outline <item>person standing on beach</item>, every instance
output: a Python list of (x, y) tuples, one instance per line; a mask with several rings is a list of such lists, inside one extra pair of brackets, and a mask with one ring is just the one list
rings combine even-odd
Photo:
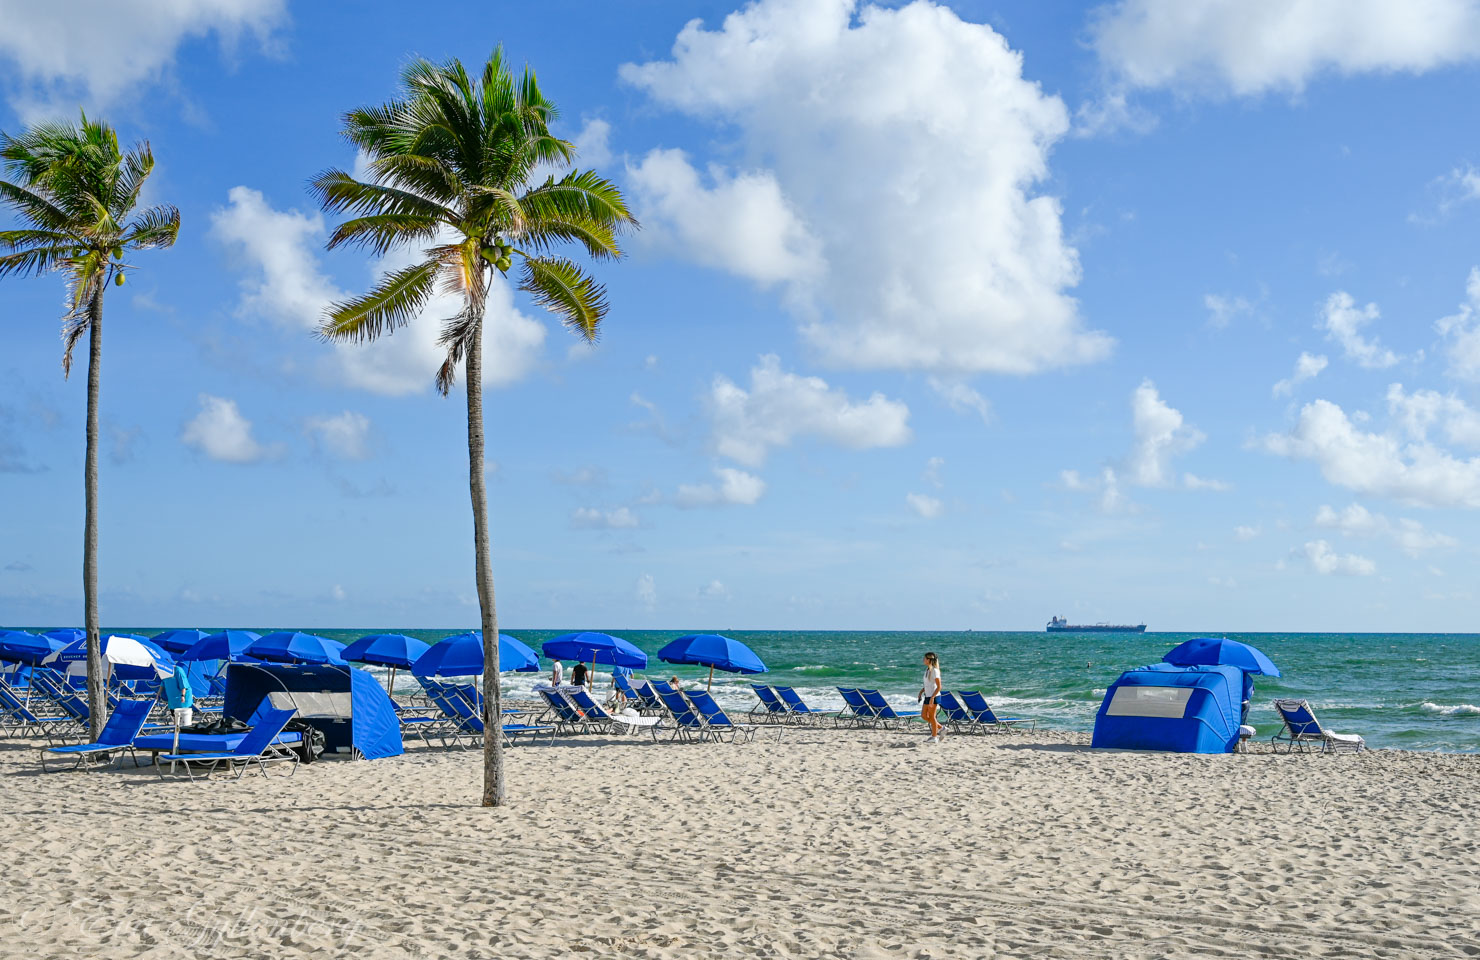
[(944, 730), (937, 720), (937, 699), (942, 689), (938, 656), (933, 652), (926, 652), (924, 656), (925, 671), (921, 691), (919, 695), (922, 716), (930, 726), (931, 734), (927, 742), (940, 742)]
[(588, 669), (583, 661), (576, 664), (571, 673), (571, 683), (576, 686), (588, 686)]
[(563, 666), (561, 660), (555, 660), (553, 666), (551, 677), (551, 686), (557, 688), (561, 686), (563, 681)]

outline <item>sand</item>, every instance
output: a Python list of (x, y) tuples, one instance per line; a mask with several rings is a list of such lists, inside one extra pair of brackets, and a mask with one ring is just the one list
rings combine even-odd
[(338, 760), (301, 767), (296, 775), (220, 783), (160, 782), (149, 769), (41, 775), (32, 741), (0, 740), (0, 810), (4, 811), (0, 901), (0, 957), (780, 957), (1463, 957), (1480, 955), (1480, 829), (1474, 817), (1480, 757), (1383, 752), (1354, 756), (1193, 756), (1090, 751), (1082, 734), (958, 737), (927, 747), (919, 733), (790, 729), (744, 745), (686, 745), (590, 736), (513, 749), (508, 756), (511, 804), (500, 811), (474, 807), (482, 773), (478, 752), (414, 746), (405, 757), (369, 762)]

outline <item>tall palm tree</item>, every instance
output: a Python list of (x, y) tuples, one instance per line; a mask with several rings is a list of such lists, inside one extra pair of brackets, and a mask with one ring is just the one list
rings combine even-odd
[(108, 284), (122, 285), (132, 265), (124, 261), (125, 252), (171, 247), (179, 231), (180, 213), (173, 205), (159, 205), (136, 211), (140, 193), (155, 164), (147, 141), (121, 152), (114, 128), (81, 115), (80, 124), (42, 123), (14, 137), (0, 131), (0, 197), (23, 227), (0, 231), (0, 278), (60, 272), (68, 279), (68, 291), (63, 318), (63, 372), (69, 376), (74, 345), (87, 333), (89, 340), (85, 473), (85, 526), (83, 560), (84, 617), (86, 631), (88, 699), (95, 739), (107, 714), (102, 668), (97, 597), (97, 458), (103, 300)]
[(518, 259), (518, 286), (585, 340), (595, 340), (608, 307), (604, 288), (570, 259), (554, 254), (563, 244), (574, 244), (595, 260), (619, 258), (618, 234), (637, 225), (616, 186), (588, 170), (541, 177), (541, 170), (569, 167), (574, 157), (573, 145), (550, 134), (549, 124), (557, 114), (528, 67), (516, 79), (498, 48), (474, 80), (457, 59), (440, 65), (417, 59), (402, 71), (400, 95), (386, 104), (352, 111), (343, 118), (343, 133), (368, 159), (368, 179), (363, 181), (331, 168), (312, 181), (312, 190), (326, 211), (355, 215), (335, 229), (327, 246), (355, 245), (378, 255), (400, 247), (420, 247), (421, 261), (385, 275), (369, 294), (331, 306), (320, 328), (323, 338), (338, 341), (370, 341), (393, 332), (416, 316), (439, 288), (460, 297), (461, 310), (444, 320), (440, 341), (447, 355), (436, 375), (437, 388), (446, 396), (463, 365), (466, 384), (470, 492), (474, 525), (475, 573), (484, 642), (484, 806), (499, 806), (505, 799), (496, 610), (487, 517), (482, 389), (482, 339), (486, 299), (494, 271), (507, 276)]

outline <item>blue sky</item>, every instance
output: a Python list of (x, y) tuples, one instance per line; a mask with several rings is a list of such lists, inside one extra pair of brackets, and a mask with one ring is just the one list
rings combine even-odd
[[(370, 3), (352, 20), (316, 5), (184, 0), (91, 17), (2, 0), (0, 129), (85, 104), (155, 149), (153, 200), (177, 203), (185, 221), (175, 249), (142, 257), (128, 287), (109, 292), (104, 334), (101, 598), (105, 624), (459, 627), (475, 621), (462, 398), (434, 394), (434, 315), (369, 351), (325, 347), (308, 334), (327, 300), (366, 288), (382, 265), (322, 248), (327, 226), (304, 189), (313, 173), (356, 161), (336, 132), (342, 111), (387, 98), (407, 57), (482, 59), (497, 42), (536, 67), (583, 159), (626, 189), (644, 226), (623, 263), (597, 267), (614, 305), (598, 348), (586, 350), (520, 295), (501, 290), (492, 304), (487, 407), (493, 528), (501, 623), (517, 626), (1034, 629), (1049, 617), (1147, 621), (1153, 629), (1473, 630), (1480, 498), (1480, 100), (1480, 5), (1470, 0), (1332, 4), (1135, 1), (1108, 4), (812, 2), (452, 4), (423, 19)], [(84, 378), (61, 379), (58, 316), (63, 284), (55, 277), (0, 284), (0, 622), (36, 625), (79, 621)]]

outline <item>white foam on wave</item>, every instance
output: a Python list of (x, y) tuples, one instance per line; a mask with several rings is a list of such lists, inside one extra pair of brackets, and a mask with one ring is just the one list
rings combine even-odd
[(1480, 716), (1480, 706), (1469, 704), (1446, 705), (1425, 701), (1418, 705), (1420, 709), (1426, 712), (1449, 716)]

